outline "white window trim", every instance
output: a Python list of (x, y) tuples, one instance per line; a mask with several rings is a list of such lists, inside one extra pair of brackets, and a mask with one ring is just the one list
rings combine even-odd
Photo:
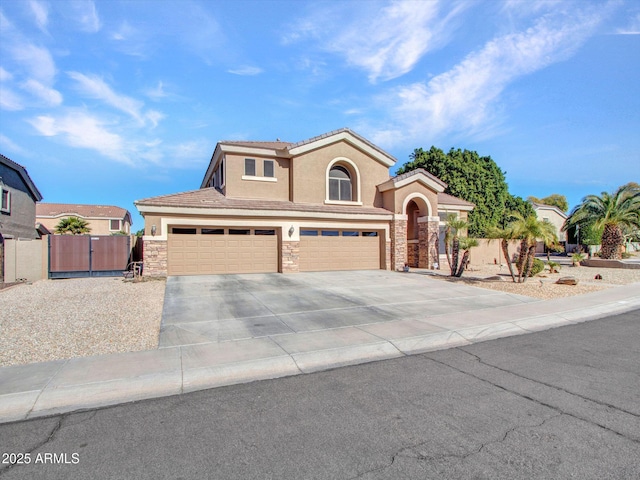
[[(345, 157), (337, 157), (328, 164), (325, 175), (325, 204), (350, 205), (355, 205), (359, 206), (363, 205), (361, 198), (361, 182), (359, 169), (353, 161)], [(351, 201), (343, 201), (331, 200), (329, 194), (329, 175), (331, 168), (337, 163), (346, 163), (350, 165), (355, 173), (356, 179), (356, 192), (357, 200)]]
[(11, 210), (11, 191), (3, 187), (1, 188), (0, 189), (0, 195), (4, 197), (4, 192), (7, 192), (7, 205), (6, 209), (1, 207), (1, 202), (2, 198), (0, 196), (0, 212), (10, 214)]
[(242, 180), (254, 181), (269, 182), (277, 182), (277, 178), (275, 177), (270, 177), (250, 176), (245, 175), (241, 176)]

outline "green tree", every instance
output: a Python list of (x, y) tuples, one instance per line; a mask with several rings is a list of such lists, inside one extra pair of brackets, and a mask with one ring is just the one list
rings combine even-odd
[[(601, 257), (605, 259), (620, 259), (622, 255), (622, 249), (625, 239), (625, 232), (633, 232), (640, 229), (640, 188), (632, 182), (621, 187), (614, 193), (602, 192), (600, 196), (594, 195), (589, 195), (583, 198), (582, 202), (574, 208), (565, 224), (564, 229), (577, 225), (592, 224), (593, 229), (602, 229), (601, 242)], [(584, 227), (580, 226), (581, 232)]]
[(534, 203), (552, 206), (555, 206), (563, 212), (568, 212), (569, 205), (566, 196), (559, 194), (555, 194), (555, 193), (541, 199), (530, 195), (527, 199), (529, 202)]
[(535, 215), (524, 217), (516, 213), (513, 216), (515, 220), (509, 227), (512, 229), (513, 237), (521, 240), (520, 251), (517, 265), (519, 273), (518, 280), (519, 283), (525, 282), (529, 276), (535, 257), (536, 244), (539, 239), (547, 245), (552, 245), (558, 243), (558, 240), (555, 228), (551, 223), (539, 220)]
[(516, 283), (516, 279), (515, 275), (511, 261), (511, 257), (508, 249), (509, 241), (515, 239), (515, 234), (513, 228), (509, 224), (506, 228), (492, 227), (487, 230), (487, 238), (500, 239), (503, 254), (507, 263), (508, 268), (513, 282)]
[(89, 226), (87, 221), (78, 217), (72, 216), (61, 219), (55, 228), (55, 233), (62, 234), (68, 234), (77, 235), (81, 234), (90, 233), (91, 230)]
[(411, 160), (403, 165), (396, 173), (401, 174), (420, 168), (425, 169), (445, 182), (448, 186), (445, 192), (475, 204), (475, 209), (469, 214), (469, 235), (473, 237), (483, 237), (488, 227), (498, 225), (503, 219), (506, 204), (510, 201), (510, 196), (505, 179), (505, 174), (489, 156), (480, 156), (477, 152), (452, 148), (446, 155), (442, 150), (432, 146), (430, 150), (416, 149), (410, 156)]

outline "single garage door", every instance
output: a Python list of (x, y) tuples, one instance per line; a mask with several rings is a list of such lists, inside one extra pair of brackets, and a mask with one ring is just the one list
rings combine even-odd
[(228, 274), (237, 273), (270, 273), (278, 271), (278, 243), (275, 229), (239, 228), (199, 227), (171, 227), (168, 236), (168, 275)]
[(301, 271), (361, 270), (381, 268), (381, 254), (380, 233), (376, 231), (347, 230), (311, 229), (301, 229), (300, 238), (299, 267)]

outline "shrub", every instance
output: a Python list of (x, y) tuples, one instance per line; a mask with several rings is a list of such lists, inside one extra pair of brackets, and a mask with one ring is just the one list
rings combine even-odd
[(545, 266), (543, 261), (537, 258), (535, 258), (530, 272), (529, 276), (532, 277), (542, 272), (543, 271)]
[(550, 261), (547, 264), (550, 273), (558, 273), (560, 268), (560, 266), (558, 262)]

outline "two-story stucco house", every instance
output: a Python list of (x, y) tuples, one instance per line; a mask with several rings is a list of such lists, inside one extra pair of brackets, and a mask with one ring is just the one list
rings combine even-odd
[(122, 232), (129, 234), (132, 222), (130, 211), (120, 207), (108, 205), (71, 204), (49, 203), (38, 203), (36, 206), (36, 218), (38, 222), (52, 232), (55, 232), (56, 226), (62, 219), (74, 216), (82, 219), (86, 221), (90, 229), (90, 233), (94, 235), (110, 235)]
[[(533, 203), (532, 204), (538, 220), (550, 223), (555, 227), (556, 233), (561, 244), (566, 244), (567, 240), (567, 232), (563, 232), (562, 229), (568, 217), (565, 213), (555, 206)], [(539, 241), (536, 246), (536, 253), (542, 253), (546, 250), (543, 242)]]
[(135, 205), (145, 218), (144, 253), (144, 271), (146, 275), (190, 275), (224, 273), (283, 272), (365, 269), (401, 269), (406, 265), (431, 269), (438, 260), (439, 213), (457, 213), (464, 219), (474, 205), (443, 193), (447, 185), (423, 169), (390, 178), (389, 169), (397, 162), (394, 157), (351, 130), (345, 128), (296, 143), (280, 142), (222, 141), (217, 144), (199, 190), (136, 200)]

